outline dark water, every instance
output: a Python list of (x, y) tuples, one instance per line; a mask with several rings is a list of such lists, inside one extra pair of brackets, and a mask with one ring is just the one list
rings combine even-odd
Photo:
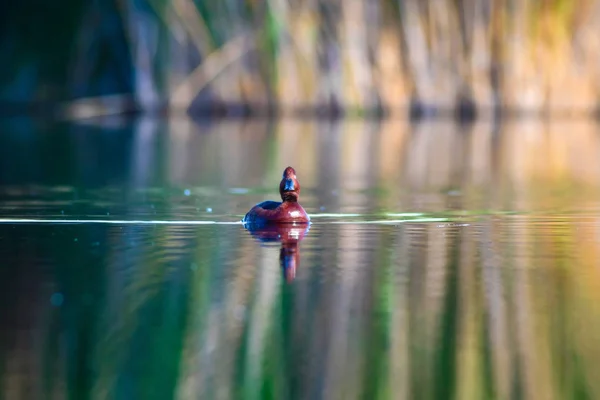
[[(533, 122), (462, 127), (446, 124), (410, 126), (400, 122), (377, 125), (366, 123), (316, 124), (295, 122), (196, 124), (184, 120), (123, 122), (109, 121), (100, 125), (47, 125), (22, 119), (0, 123), (0, 397), (8, 399), (135, 399), (324, 398), (473, 399), (496, 398), (559, 399), (600, 397), (600, 203), (600, 130), (590, 122), (537, 123)], [(295, 167), (302, 186), (301, 202), (315, 222), (307, 233), (299, 228), (251, 235), (237, 222), (255, 202), (275, 198), (281, 172), (288, 164)]]

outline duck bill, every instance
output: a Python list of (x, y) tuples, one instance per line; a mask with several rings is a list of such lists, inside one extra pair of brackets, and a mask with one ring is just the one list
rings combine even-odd
[(286, 192), (296, 191), (295, 190), (295, 185), (293, 179), (287, 178), (284, 182), (284, 187), (283, 191)]

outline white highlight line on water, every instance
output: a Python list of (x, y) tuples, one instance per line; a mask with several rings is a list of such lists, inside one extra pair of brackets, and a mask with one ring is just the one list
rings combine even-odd
[(354, 213), (321, 213), (317, 214), (311, 214), (310, 217), (311, 219), (315, 218), (330, 217), (360, 217), (361, 215), (362, 214)]
[(435, 222), (445, 222), (449, 220), (446, 218), (419, 218), (417, 219), (406, 219), (384, 220), (377, 220), (355, 221), (335, 221), (324, 223), (322, 224), (360, 224), (383, 225), (395, 224), (406, 223), (412, 223)]
[[(0, 224), (101, 224), (124, 225), (219, 225), (242, 225), (242, 221), (213, 221), (191, 220), (108, 220), (86, 219), (48, 219), (0, 218)], [(416, 219), (402, 219), (380, 220), (356, 220), (334, 221), (311, 223), (311, 225), (343, 224), (346, 225), (385, 225), (405, 223), (432, 222), (447, 222), (448, 218), (420, 218)]]
[(85, 219), (14, 219), (0, 218), (0, 224), (18, 224), (22, 223), (45, 224), (115, 224), (119, 225), (123, 224), (134, 225), (205, 225), (241, 225), (241, 221), (212, 221), (190, 220), (107, 220)]
[(391, 217), (417, 217), (425, 215), (422, 213), (408, 212), (406, 213), (387, 213), (384, 215)]

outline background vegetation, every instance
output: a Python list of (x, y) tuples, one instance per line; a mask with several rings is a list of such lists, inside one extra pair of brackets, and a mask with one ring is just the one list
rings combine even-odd
[(219, 1), (161, 0), (63, 1), (60, 6), (37, 0), (1, 4), (0, 51), (5, 61), (0, 67), (0, 99), (5, 105), (62, 102), (102, 96), (101, 100), (65, 104), (65, 114), (80, 116), (99, 108), (120, 109), (134, 106), (149, 110), (169, 106), (179, 109), (212, 110), (225, 109), (232, 113), (276, 107), (283, 111), (319, 110), (334, 111), (343, 109), (355, 113), (384, 110), (400, 113), (458, 109), (469, 113), (475, 105), (482, 114), (493, 109), (563, 113), (595, 112), (598, 107), (600, 46), (600, 0), (365, 0), (223, 0)]

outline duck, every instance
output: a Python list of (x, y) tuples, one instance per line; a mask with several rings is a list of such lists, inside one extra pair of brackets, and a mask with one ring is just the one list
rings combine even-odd
[(301, 224), (310, 224), (310, 218), (304, 209), (299, 203), (300, 187), (294, 168), (288, 166), (283, 172), (281, 181), (279, 185), (279, 193), (283, 202), (269, 201), (265, 201), (258, 204), (251, 208), (241, 222), (245, 225), (258, 225), (262, 226), (272, 224), (288, 223)]

